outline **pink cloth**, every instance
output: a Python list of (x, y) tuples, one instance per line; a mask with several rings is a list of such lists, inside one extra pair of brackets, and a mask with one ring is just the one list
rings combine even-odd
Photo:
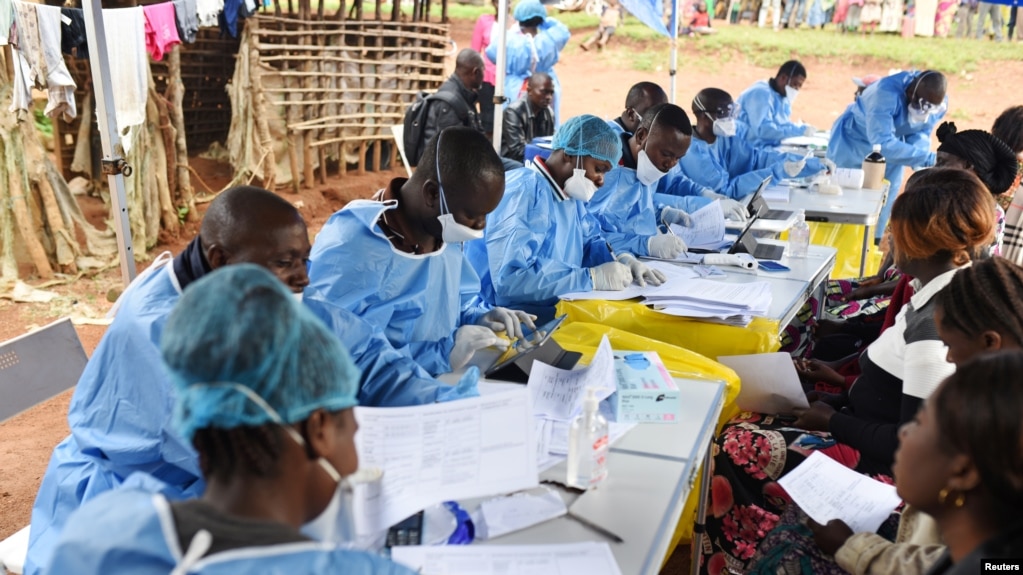
[(153, 59), (157, 61), (161, 60), (166, 52), (176, 44), (181, 42), (177, 31), (174, 6), (171, 1), (159, 4), (149, 5), (143, 7), (145, 18), (145, 37), (146, 49)]
[(496, 15), (492, 14), (483, 14), (477, 19), (472, 38), (471, 48), (483, 55), (485, 67), (484, 72), (484, 81), (493, 85), (496, 79), (496, 64), (490, 61), (485, 54), (486, 48), (490, 45), (492, 32), (496, 27)]

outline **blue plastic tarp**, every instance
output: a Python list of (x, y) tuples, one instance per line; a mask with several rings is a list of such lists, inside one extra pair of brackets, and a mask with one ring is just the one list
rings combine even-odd
[(621, 0), (621, 3), (627, 11), (653, 30), (665, 36), (670, 36), (668, 29), (664, 23), (663, 18), (665, 6), (663, 0)]

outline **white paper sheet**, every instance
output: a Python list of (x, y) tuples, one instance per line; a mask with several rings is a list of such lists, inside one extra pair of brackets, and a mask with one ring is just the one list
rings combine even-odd
[(445, 546), (403, 546), (392, 548), (392, 559), (424, 575), (622, 575), (607, 542), (584, 542), (567, 544), (507, 546), (499, 545)]
[(492, 539), (510, 533), (559, 517), (567, 513), (567, 508), (561, 496), (549, 488), (543, 487), (530, 493), (519, 493), (483, 501), (474, 516), (477, 538), (484, 540)]
[(447, 500), (472, 498), (519, 491), (538, 486), (536, 446), (533, 436), (534, 423), (527, 389), (519, 387), (506, 392), (450, 402), (409, 407), (372, 408), (356, 407), (355, 415), (359, 424), (356, 441), (362, 467), (380, 467), (384, 471), (382, 481), (356, 491), (353, 505), (357, 533), (364, 534), (379, 532), (420, 510)]
[(687, 246), (695, 248), (706, 247), (710, 249), (719, 249), (725, 235), (725, 219), (721, 206), (721, 202), (715, 201), (690, 214), (693, 226), (685, 227), (675, 224), (670, 225), (671, 231), (685, 242)]
[(739, 375), (741, 382), (739, 394), (735, 402), (740, 409), (769, 414), (791, 414), (795, 408), (809, 408), (808, 404), (790, 355), (782, 352), (745, 355), (719, 356), (717, 361), (731, 368)]
[(842, 519), (855, 533), (866, 532), (875, 532), (901, 501), (894, 486), (880, 482), (846, 467), (819, 451), (815, 451), (804, 461), (778, 481), (799, 507), (818, 523), (825, 524), (832, 519)]
[(587, 388), (592, 387), (598, 390), (598, 399), (602, 400), (611, 395), (616, 389), (613, 353), (608, 338), (604, 336), (590, 364), (583, 369), (565, 370), (535, 361), (532, 366), (527, 385), (533, 405), (533, 412), (535, 416), (564, 421), (570, 420), (580, 413)]

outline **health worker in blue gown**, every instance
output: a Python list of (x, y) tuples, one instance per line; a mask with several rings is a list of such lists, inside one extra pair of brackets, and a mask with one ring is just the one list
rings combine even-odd
[(669, 103), (669, 99), (662, 87), (655, 83), (646, 81), (634, 84), (628, 91), (625, 101), (625, 107), (620, 116), (608, 121), (608, 125), (619, 134), (624, 133), (631, 135), (637, 130), (647, 110), (657, 105)]
[(886, 227), (893, 203), (901, 187), (904, 168), (909, 167), (916, 169), (935, 165), (936, 152), (930, 150), (931, 133), (947, 111), (947, 81), (942, 73), (934, 71), (900, 73), (883, 78), (868, 86), (854, 103), (849, 106), (833, 125), (827, 155), (840, 168), (860, 168), (865, 157), (871, 153), (874, 145), (880, 145), (882, 154), (886, 160), (885, 177), (890, 183), (889, 193), (875, 229), (875, 237), (878, 242)]
[(806, 80), (807, 71), (799, 61), (791, 60), (786, 62), (780, 67), (776, 76), (765, 81), (758, 81), (744, 91), (738, 98), (739, 113), (738, 120), (748, 125), (747, 139), (756, 147), (767, 148), (778, 146), (784, 139), (799, 136), (812, 136), (818, 131), (812, 126), (792, 121), (792, 107)]
[(49, 572), (88, 575), (128, 573), (135, 575), (273, 573), (303, 574), (410, 575), (412, 571), (369, 552), (342, 549), (330, 535), (343, 513), (341, 479), (354, 473), (359, 463), (354, 438), (357, 426), (353, 411), (359, 386), (359, 373), (340, 341), (269, 272), (250, 263), (220, 269), (193, 283), (167, 318), (161, 345), (162, 359), (175, 393), (174, 422), (176, 434), (196, 449), (206, 487), (200, 498), (178, 502), (164, 495), (126, 487), (100, 495), (72, 514), (56, 546)]
[(404, 349), (430, 373), (439, 374), (461, 369), (477, 350), (492, 346), (507, 347), (508, 340), (497, 337), (495, 331), (507, 332), (512, 337), (522, 338), (522, 322), (535, 329), (530, 315), (490, 305), (480, 300), (480, 279), (463, 256), (463, 242), (483, 237), (488, 214), (495, 210), (504, 193), (505, 177), (501, 160), (483, 134), (469, 128), (455, 127), (442, 131), (427, 143), (423, 156), (412, 178), (395, 178), (371, 200), (355, 200), (331, 216), (315, 240), (311, 254), (310, 289), (382, 330), (393, 346)]
[(621, 145), (617, 134), (601, 119), (590, 114), (571, 118), (555, 133), (552, 144), (553, 151), (547, 160), (535, 156), (530, 166), (508, 173), (504, 197), (498, 207), (488, 216), (484, 239), (467, 243), (467, 256), (481, 278), (483, 296), (489, 303), (528, 311), (543, 320), (553, 317), (554, 307), (561, 294), (597, 290), (623, 290), (635, 281), (643, 285), (649, 282), (658, 285), (664, 281), (663, 274), (644, 265), (631, 253), (613, 253), (597, 222), (587, 210), (586, 205), (621, 156)]
[[(525, 82), (534, 72), (546, 72), (551, 78), (555, 92), (552, 107), (554, 114), (555, 126), (560, 125), (560, 105), (562, 98), (562, 89), (554, 68), (560, 57), (560, 52), (566, 45), (570, 37), (570, 31), (565, 25), (552, 17), (548, 17), (546, 7), (538, 0), (520, 0), (514, 9), (513, 16), (519, 24), (519, 31), (509, 32), (506, 41), (506, 57), (505, 96), (511, 102), (517, 101), (526, 90)], [(497, 61), (498, 44), (494, 40), (486, 50), (486, 56), (493, 62)]]
[(769, 175), (777, 181), (787, 178), (813, 175), (826, 169), (818, 159), (755, 148), (747, 139), (747, 126), (737, 120), (737, 110), (731, 96), (723, 90), (715, 88), (707, 88), (698, 93), (691, 104), (696, 122), (692, 144), (688, 153), (679, 162), (681, 172), (699, 184), (713, 190), (715, 196), (740, 199), (754, 192), (764, 178)]
[[(692, 126), (684, 110), (672, 104), (662, 104), (649, 109), (632, 137), (622, 133), (623, 152), (620, 164), (605, 176), (603, 184), (586, 207), (600, 224), (604, 235), (616, 250), (665, 259), (675, 259), (688, 248), (680, 237), (664, 231), (668, 225), (675, 224), (688, 227), (693, 223), (688, 214), (714, 201), (697, 195), (681, 197), (656, 193), (656, 186), (677, 164), (687, 151), (691, 142)], [(719, 200), (740, 206), (734, 200)]]
[[(163, 490), (176, 500), (200, 495), (204, 488), (196, 455), (190, 444), (175, 432), (170, 422), (175, 393), (160, 362), (159, 344), (170, 310), (194, 282), (220, 267), (240, 263), (258, 263), (273, 272), (299, 298), (308, 284), (307, 266), (310, 249), (307, 227), (298, 211), (289, 202), (263, 189), (245, 186), (222, 191), (209, 205), (199, 235), (176, 258), (159, 258), (129, 286), (118, 302), (116, 316), (89, 361), (73, 394), (67, 419), (72, 433), (55, 448), (33, 506), (25, 574), (34, 575), (47, 571), (55, 543), (69, 515), (83, 503), (124, 484), (132, 476), (144, 484), (147, 478), (167, 486)], [(407, 355), (394, 350), (380, 332), (350, 313), (310, 295), (303, 301), (345, 344), (361, 372), (359, 400), (368, 405), (412, 405), (476, 395), (475, 372), (454, 387), (434, 380)]]

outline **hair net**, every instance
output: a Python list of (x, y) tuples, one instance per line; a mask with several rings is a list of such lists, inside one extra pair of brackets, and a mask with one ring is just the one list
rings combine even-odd
[(552, 150), (563, 149), (566, 154), (577, 156), (588, 156), (601, 160), (610, 162), (614, 166), (618, 165), (622, 152), (622, 143), (620, 137), (604, 120), (592, 115), (580, 115), (572, 118), (565, 122), (555, 133), (552, 144)]
[(1000, 194), (1009, 190), (1015, 180), (1018, 168), (1016, 156), (1009, 146), (988, 132), (981, 130), (969, 130), (958, 132), (954, 122), (945, 122), (939, 126), (936, 132), (940, 145), (937, 150), (960, 158), (972, 164), (973, 170), (978, 177), (993, 194)]
[(521, 0), (514, 9), (513, 16), (517, 22), (523, 22), (538, 17), (542, 19), (547, 18), (547, 11), (544, 5), (538, 0)]
[(236, 387), (248, 388), (278, 414), (285, 424), (304, 420), (317, 408), (336, 411), (355, 406), (360, 375), (340, 341), (267, 270), (253, 264), (238, 264), (217, 270), (189, 286), (169, 316), (161, 341), (162, 355), (177, 393), (175, 422), (182, 435), (190, 440), (197, 430), (208, 427), (231, 428), (242, 426), (259, 426), (277, 420), (266, 409)]

